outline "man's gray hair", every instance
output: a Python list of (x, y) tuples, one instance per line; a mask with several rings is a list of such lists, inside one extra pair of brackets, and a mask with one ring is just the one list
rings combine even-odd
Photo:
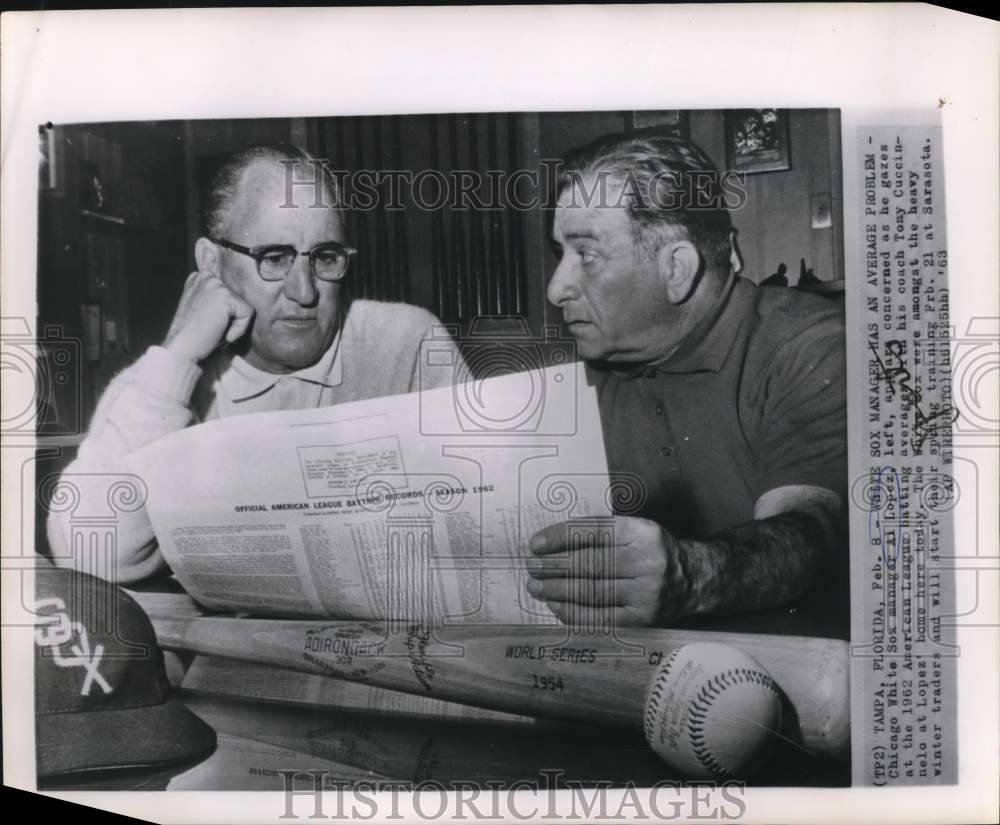
[[(727, 189), (715, 166), (705, 153), (696, 145), (654, 129), (606, 136), (573, 151), (565, 158), (557, 179), (557, 194), (574, 185), (585, 189), (584, 179), (599, 183), (602, 176), (616, 181), (623, 186), (623, 203), (633, 223), (636, 241), (652, 250), (682, 228), (710, 267), (726, 269), (730, 264), (732, 226), (726, 199), (735, 200), (736, 192)], [(584, 192), (584, 198), (593, 194)]]

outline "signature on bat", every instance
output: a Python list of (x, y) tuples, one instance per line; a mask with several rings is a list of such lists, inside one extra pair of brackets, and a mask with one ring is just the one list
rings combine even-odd
[(905, 403), (912, 407), (914, 418), (911, 445), (915, 451), (921, 450), (927, 438), (936, 432), (949, 429), (959, 416), (959, 409), (949, 404), (930, 414), (926, 413), (920, 406), (922, 398), (919, 388), (915, 387), (910, 372), (904, 364), (905, 341), (893, 339), (885, 343), (886, 361), (883, 360), (874, 343), (870, 341), (868, 345), (892, 394), (898, 393)]
[(432, 683), (436, 671), (433, 665), (429, 662), (427, 653), (430, 637), (430, 629), (418, 624), (413, 624), (408, 627), (405, 644), (409, 661), (415, 677), (428, 693), (433, 693)]

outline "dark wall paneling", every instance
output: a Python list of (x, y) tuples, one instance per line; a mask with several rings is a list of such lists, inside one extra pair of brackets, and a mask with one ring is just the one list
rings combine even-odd
[[(43, 190), (39, 207), (39, 328), (48, 323), (83, 341), (80, 393), (86, 419), (95, 400), (112, 375), (165, 335), (187, 276), (194, 268), (193, 245), (202, 232), (200, 214), (206, 179), (219, 157), (256, 142), (292, 142), (303, 146), (336, 170), (365, 171), (371, 185), (379, 172), (403, 171), (421, 186), (422, 208), (407, 184), (393, 193), (387, 179), (377, 186), (370, 208), (347, 211), (348, 241), (359, 249), (348, 279), (355, 296), (416, 303), (467, 335), (477, 316), (499, 317), (505, 329), (524, 328), (537, 338), (561, 323), (560, 312), (545, 301), (546, 281), (558, 262), (549, 242), (553, 196), (543, 169), (573, 148), (610, 132), (622, 132), (634, 122), (630, 112), (607, 111), (579, 113), (476, 113), (70, 125), (56, 127), (52, 142), (60, 175), (57, 186)], [(792, 286), (797, 282), (800, 259), (824, 282), (843, 278), (840, 124), (837, 111), (791, 110), (791, 170), (747, 176), (747, 204), (734, 215), (748, 279), (763, 281), (784, 262)], [(689, 133), (721, 167), (725, 168), (724, 115), (720, 110), (688, 113)], [(812, 228), (810, 199), (829, 193), (833, 227)], [(521, 177), (515, 195), (534, 204), (525, 209), (511, 208), (509, 177), (520, 169), (538, 174), (537, 183)], [(479, 198), (489, 209), (461, 201), (463, 187), (466, 199)]]

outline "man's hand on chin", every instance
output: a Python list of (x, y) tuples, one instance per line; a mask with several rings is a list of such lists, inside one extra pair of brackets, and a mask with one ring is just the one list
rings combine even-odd
[(585, 533), (568, 522), (557, 523), (536, 533), (530, 541), (527, 568), (530, 575), (527, 588), (532, 595), (543, 600), (564, 623), (577, 627), (628, 626), (662, 626), (664, 622), (695, 611), (697, 606), (692, 604), (693, 584), (688, 574), (684, 547), (661, 526), (648, 519), (618, 516), (607, 520), (607, 527), (591, 528)]
[(233, 343), (245, 334), (254, 316), (253, 308), (226, 286), (218, 276), (210, 272), (199, 271), (191, 274), (187, 280), (173, 320), (163, 346), (178, 355), (197, 364), (209, 356), (224, 340)]

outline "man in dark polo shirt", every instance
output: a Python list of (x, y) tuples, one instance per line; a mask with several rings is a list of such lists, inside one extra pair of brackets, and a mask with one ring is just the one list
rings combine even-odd
[(528, 588), (566, 622), (585, 625), (612, 619), (622, 625), (659, 626), (687, 616), (757, 610), (794, 602), (837, 568), (846, 569), (843, 497), (846, 487), (846, 399), (844, 330), (841, 309), (832, 301), (785, 288), (758, 287), (735, 274), (729, 204), (739, 203), (738, 192), (720, 178), (710, 160), (694, 145), (654, 133), (603, 138), (569, 156), (561, 172), (552, 236), (562, 255), (548, 287), (548, 300), (560, 308), (598, 394), (610, 471), (636, 488), (635, 507), (614, 520), (614, 551), (605, 554), (571, 539), (565, 525), (555, 525), (532, 537)]

